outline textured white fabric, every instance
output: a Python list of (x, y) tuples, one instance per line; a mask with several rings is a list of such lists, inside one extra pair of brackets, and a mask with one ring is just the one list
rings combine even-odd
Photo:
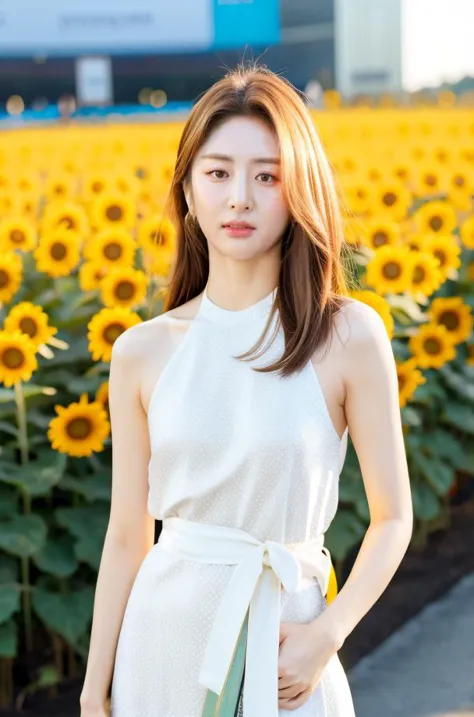
[[(277, 543), (281, 545), (314, 541), (319, 546), (335, 514), (338, 501), (338, 482), (346, 451), (347, 431), (341, 440), (332, 423), (312, 362), (291, 377), (283, 378), (274, 372), (257, 374), (251, 367), (270, 364), (283, 351), (283, 334), (280, 326), (275, 340), (261, 357), (245, 363), (233, 357), (249, 349), (263, 331), (276, 291), (244, 310), (229, 311), (212, 303), (205, 290), (197, 315), (160, 375), (151, 397), (148, 415), (151, 448), (148, 507), (151, 514), (164, 522), (163, 532), (142, 563), (130, 593), (118, 642), (112, 686), (111, 717), (201, 717), (207, 688), (199, 681), (204, 664), (216, 666), (211, 657), (206, 663), (206, 649), (221, 606), (229, 599), (228, 588), (242, 563), (208, 562), (165, 549), (167, 519), (177, 516), (175, 524), (206, 523), (211, 531), (220, 527), (244, 531), (255, 545)], [(354, 708), (346, 676), (337, 654), (328, 663), (319, 682), (308, 701), (292, 713), (297, 717), (354, 717)], [(319, 579), (305, 569), (297, 590), (274, 576), (279, 596), (279, 619), (283, 622), (306, 623), (315, 619), (327, 605)], [(259, 674), (246, 673), (245, 680), (257, 685), (272, 667), (262, 664)], [(176, 320), (164, 313), (158, 320), (172, 324)], [(279, 709), (279, 717), (288, 716), (288, 710)], [(240, 703), (239, 712), (247, 717)]]
[(306, 587), (302, 576), (317, 577), (323, 595), (327, 594), (331, 565), (329, 551), (323, 547), (323, 536), (301, 543), (283, 545), (273, 541), (260, 542), (241, 529), (195, 522), (173, 516), (165, 519), (160, 540), (163, 549), (186, 558), (206, 563), (237, 564), (216, 614), (209, 636), (198, 682), (220, 695), (230, 668), (242, 624), (249, 609), (248, 636), (245, 667), (247, 675), (258, 674), (258, 680), (245, 679), (243, 700), (246, 717), (278, 717), (278, 664), (281, 584), (291, 594)]

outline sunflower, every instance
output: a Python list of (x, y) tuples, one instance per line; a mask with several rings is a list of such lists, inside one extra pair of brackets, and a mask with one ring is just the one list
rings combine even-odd
[(352, 177), (348, 179), (341, 176), (341, 188), (343, 201), (354, 214), (364, 214), (369, 211), (370, 205), (370, 195), (369, 186), (367, 182), (364, 178), (360, 178), (358, 181)]
[(416, 252), (425, 250), (424, 249), (425, 235), (418, 233), (407, 233), (403, 238), (403, 244), (408, 247), (411, 251)]
[(131, 267), (121, 267), (119, 266), (111, 269), (107, 275), (102, 281), (100, 286), (102, 294), (102, 300), (105, 305), (109, 307), (114, 307), (119, 306), (127, 308), (132, 308), (143, 303), (146, 297), (146, 294), (148, 282), (146, 274), (141, 270), (137, 270)]
[(373, 250), (377, 250), (381, 247), (387, 245), (395, 246), (401, 243), (401, 232), (399, 224), (386, 218), (371, 218), (366, 221), (367, 231), (364, 243)]
[(86, 292), (99, 289), (102, 279), (107, 275), (109, 268), (96, 261), (84, 261), (79, 269), (79, 284), (82, 291)]
[(452, 169), (448, 173), (448, 192), (452, 190), (456, 192), (463, 191), (467, 194), (474, 194), (474, 185), (473, 172), (471, 166), (466, 162), (463, 164), (456, 162)]
[(439, 266), (439, 260), (432, 254), (426, 251), (418, 251), (413, 253), (412, 262), (412, 285), (411, 289), (416, 298), (420, 295), (423, 297), (428, 297), (442, 285), (444, 278)]
[(40, 307), (30, 302), (25, 301), (17, 304), (9, 311), (4, 323), (5, 330), (10, 331), (18, 330), (27, 335), (34, 344), (36, 348), (48, 342), (51, 337), (57, 333), (57, 328), (48, 325), (49, 317)]
[(89, 403), (87, 394), (85, 393), (80, 396), (79, 402), (74, 402), (65, 407), (56, 404), (55, 411), (59, 415), (51, 420), (47, 434), (53, 448), (58, 451), (76, 457), (88, 456), (95, 452), (101, 452), (104, 448), (104, 443), (110, 433), (110, 423), (106, 411), (99, 402), (93, 401)]
[(64, 173), (62, 174), (55, 174), (46, 179), (44, 189), (44, 193), (47, 199), (51, 201), (73, 199), (77, 192), (77, 179), (69, 173)]
[(413, 181), (413, 189), (415, 196), (422, 197), (434, 194), (439, 194), (442, 190), (444, 175), (436, 164), (429, 160), (422, 163), (421, 168), (414, 174)]
[(414, 213), (413, 217), (420, 231), (428, 233), (432, 232), (444, 234), (451, 234), (454, 230), (457, 224), (457, 219), (455, 210), (449, 203), (441, 201), (429, 201), (424, 204)]
[(413, 201), (413, 196), (409, 189), (400, 181), (393, 179), (383, 181), (371, 190), (371, 196), (370, 205), (372, 213), (377, 216), (384, 214), (388, 216), (394, 221), (400, 221), (405, 218)]
[(93, 201), (91, 205), (91, 216), (95, 227), (113, 227), (122, 226), (129, 229), (134, 227), (136, 219), (136, 202), (126, 195), (118, 191), (113, 192), (104, 192)]
[(116, 228), (103, 229), (95, 234), (86, 244), (83, 252), (86, 259), (106, 266), (110, 268), (117, 266), (133, 266), (137, 247), (136, 241), (124, 227), (114, 227)]
[(46, 207), (41, 222), (41, 230), (43, 234), (51, 232), (62, 227), (79, 235), (81, 239), (88, 235), (89, 227), (89, 221), (85, 210), (81, 205), (68, 200), (67, 202), (57, 202), (49, 204)]
[(366, 290), (356, 290), (351, 292), (351, 297), (356, 300), (360, 301), (372, 307), (381, 317), (385, 325), (389, 338), (392, 339), (394, 332), (394, 323), (389, 304), (385, 298), (372, 291)]
[(374, 256), (367, 265), (365, 279), (368, 285), (374, 287), (377, 292), (382, 294), (389, 293), (400, 293), (409, 289), (411, 285), (412, 266), (413, 254), (409, 249), (403, 246), (397, 246), (393, 247), (388, 245), (382, 247), (376, 251)]
[(93, 360), (110, 361), (113, 345), (115, 341), (125, 330), (142, 321), (139, 315), (126, 308), (118, 307), (116, 308), (105, 308), (98, 312), (91, 320), (88, 325), (89, 350), (92, 354)]
[(93, 201), (105, 192), (110, 191), (112, 184), (109, 174), (96, 172), (92, 172), (83, 178), (81, 185), (81, 196), (86, 203)]
[(444, 326), (432, 323), (428, 323), (420, 326), (418, 333), (410, 337), (409, 342), (409, 348), (417, 364), (422, 368), (439, 368), (456, 357), (456, 351), (449, 332)]
[(35, 354), (35, 344), (29, 339), (27, 335), (18, 330), (11, 332), (3, 329), (0, 333), (0, 381), (8, 388), (18, 381), (29, 381), (33, 373), (37, 368), (38, 364)]
[(411, 358), (402, 363), (397, 362), (396, 366), (398, 379), (399, 391), (399, 397), (400, 407), (406, 406), (406, 404), (413, 395), (418, 386), (426, 383), (426, 379), (423, 375), (420, 370), (416, 368), (416, 359)]
[(460, 225), (460, 235), (462, 242), (466, 248), (474, 250), (474, 214), (467, 219)]
[(25, 193), (29, 194), (33, 193), (37, 191), (38, 183), (38, 178), (35, 173), (24, 173), (13, 177), (13, 189), (21, 193)]
[(455, 237), (451, 235), (437, 235), (430, 233), (424, 235), (423, 250), (433, 254), (439, 263), (439, 268), (444, 279), (449, 278), (455, 278), (454, 273), (461, 265), (461, 261), (460, 257), (461, 249)]
[(109, 412), (109, 381), (107, 380), (102, 382), (96, 392), (95, 397), (95, 401), (101, 404), (106, 411)]
[(74, 232), (61, 228), (54, 230), (49, 236), (42, 236), (37, 247), (33, 253), (36, 260), (36, 266), (37, 270), (45, 273), (52, 277), (67, 276), (75, 269), (79, 262), (80, 258), (80, 250), (78, 237)]
[(143, 265), (145, 270), (151, 275), (161, 277), (167, 277), (169, 274), (173, 265), (175, 255), (169, 252), (164, 252), (159, 256), (154, 256), (145, 252), (143, 256)]
[(36, 245), (36, 231), (32, 222), (22, 217), (10, 217), (0, 222), (0, 251), (5, 251), (18, 249), (24, 252), (30, 252)]
[(473, 319), (470, 306), (464, 303), (461, 297), (440, 297), (433, 300), (430, 307), (430, 315), (432, 320), (435, 324), (444, 326), (450, 334), (451, 339), (455, 344), (460, 343), (468, 339), (471, 333), (473, 325)]
[(21, 257), (15, 251), (0, 251), (0, 303), (8, 303), (18, 290), (21, 284), (23, 276), (23, 265)]
[(158, 215), (154, 215), (142, 221), (139, 226), (138, 231), (138, 241), (144, 250), (155, 256), (159, 256), (163, 251), (173, 253), (176, 248), (176, 232), (173, 223), (168, 219)]

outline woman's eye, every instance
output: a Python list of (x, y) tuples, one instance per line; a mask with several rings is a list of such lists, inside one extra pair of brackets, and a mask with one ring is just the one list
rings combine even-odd
[[(264, 176), (268, 177), (272, 180), (276, 181), (276, 178), (272, 175), (268, 173), (264, 172), (257, 176)], [(225, 171), (220, 169), (215, 169), (217, 170), (212, 170), (206, 174), (211, 175), (217, 173), (226, 173)], [(268, 181), (266, 181), (262, 183), (271, 183)], [(215, 178), (219, 179), (222, 177), (217, 177)]]

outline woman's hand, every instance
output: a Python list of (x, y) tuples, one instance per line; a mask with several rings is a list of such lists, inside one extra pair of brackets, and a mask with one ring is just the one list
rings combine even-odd
[(278, 705), (279, 709), (292, 710), (297, 709), (307, 701), (320, 680), (324, 669), (331, 658), (341, 647), (330, 624), (326, 619), (323, 613), (310, 624), (280, 623), (280, 645), (278, 665)]

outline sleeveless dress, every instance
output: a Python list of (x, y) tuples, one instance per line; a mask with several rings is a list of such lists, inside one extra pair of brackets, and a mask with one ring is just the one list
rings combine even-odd
[[(310, 360), (301, 371), (284, 379), (274, 372), (258, 374), (251, 366), (266, 366), (283, 352), (283, 333), (275, 315), (264, 345), (269, 346), (262, 356), (247, 363), (233, 357), (249, 349), (264, 330), (277, 290), (243, 310), (230, 311), (210, 301), (205, 287), (197, 314), (161, 373), (151, 395), (148, 413), (150, 446), (148, 510), (156, 519), (203, 529), (222, 530), (262, 547), (322, 540), (337, 510), (339, 477), (347, 450), (347, 428), (341, 440), (332, 423), (318, 378)], [(207, 689), (199, 680), (212, 627), (223, 600), (233, 600), (226, 590), (237, 565), (193, 559), (166, 549), (163, 533), (142, 562), (130, 592), (117, 645), (111, 692), (111, 717), (202, 717)], [(307, 703), (291, 711), (297, 717), (354, 717), (354, 707), (347, 678), (337, 653), (330, 660)], [(312, 621), (328, 606), (317, 577), (302, 577), (297, 592), (281, 588), (277, 598), (281, 622), (306, 623)], [(290, 710), (266, 708), (263, 694), (259, 714), (286, 717)], [(241, 695), (237, 715), (257, 717), (245, 707)], [(245, 678), (258, 685), (261, 675), (245, 673)], [(166, 322), (178, 321), (166, 313), (154, 320)], [(275, 668), (262, 663), (262, 674), (270, 672)], [(218, 550), (226, 541), (214, 541)], [(190, 537), (188, 547), (199, 544)], [(256, 650), (259, 635), (253, 637)]]

